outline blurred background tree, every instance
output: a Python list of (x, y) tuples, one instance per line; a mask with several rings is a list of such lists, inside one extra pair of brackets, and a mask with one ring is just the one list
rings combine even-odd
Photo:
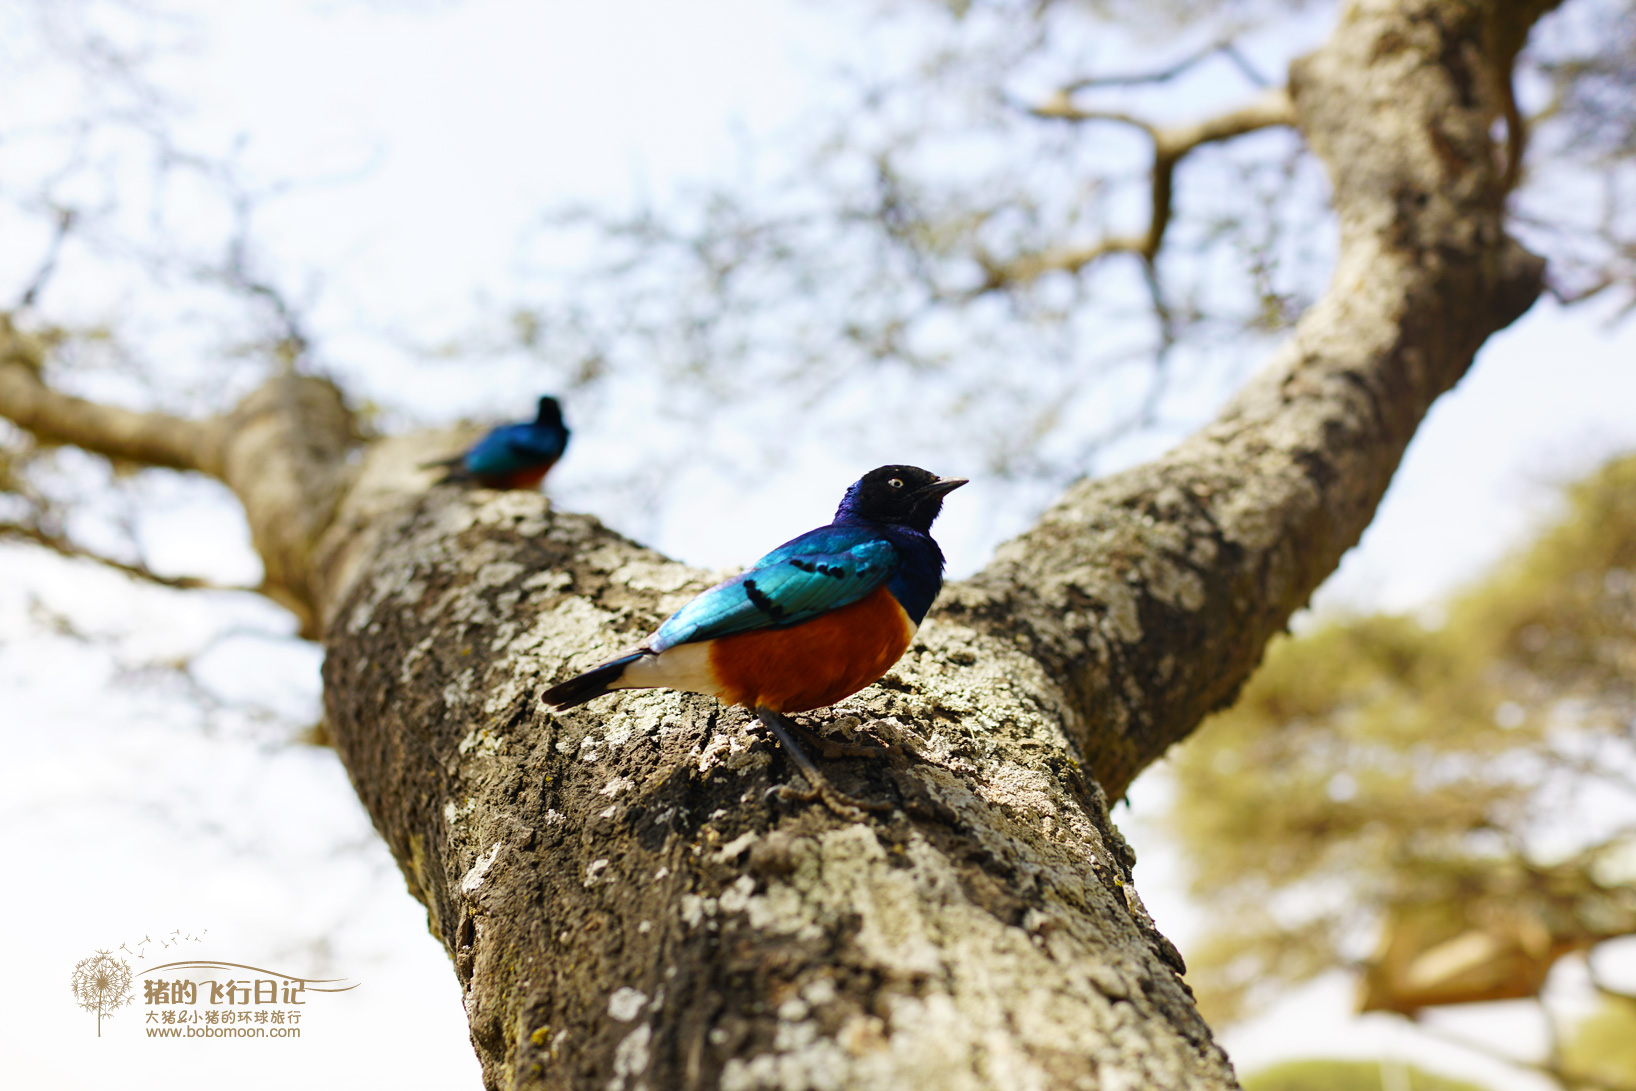
[(1313, 1060), (1281, 1063), (1244, 1076), (1243, 1083), (1244, 1091), (1487, 1091), (1479, 1084), (1451, 1079), (1402, 1063), (1363, 1061)]
[(1561, 1065), (1569, 1075), (1568, 1084), (1597, 1088), (1636, 1088), (1636, 1003), (1629, 996), (1606, 995), (1598, 1010), (1575, 1024), (1570, 1030), (1563, 1045)]
[(1212, 908), (1208, 939), (1190, 954), (1191, 979), (1216, 1020), (1235, 1019), (1290, 986), (1336, 967), (1360, 974), (1359, 1009), (1416, 1016), (1429, 1007), (1493, 1000), (1540, 999), (1552, 964), (1568, 954), (1582, 955), (1609, 1006), (1578, 1029), (1558, 1028), (1543, 1069), (1567, 1086), (1633, 1086), (1629, 1000), (1597, 978), (1597, 945), (1636, 934), (1636, 456), (1625, 456), (1567, 490), (1567, 517), (1521, 553), (1451, 601), (1437, 619), (1382, 615), (1330, 619), (1299, 636), (1278, 640), (1232, 710), (1215, 718), (1175, 754), (1174, 830), (1187, 852), (1194, 895)]

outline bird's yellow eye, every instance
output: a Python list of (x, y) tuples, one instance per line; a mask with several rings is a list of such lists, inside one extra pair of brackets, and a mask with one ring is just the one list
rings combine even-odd
[(888, 481), (889, 486), (895, 489), (901, 489), (903, 486), (903, 482), (899, 479), (894, 478)]

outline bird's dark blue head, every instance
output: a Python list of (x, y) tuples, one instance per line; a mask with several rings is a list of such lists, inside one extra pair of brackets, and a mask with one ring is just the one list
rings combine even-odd
[(536, 426), (557, 430), (565, 429), (561, 407), (558, 399), (552, 396), (544, 396), (539, 399), (537, 416), (534, 422)]
[(944, 495), (968, 482), (960, 478), (941, 478), (921, 468), (902, 465), (889, 465), (872, 470), (849, 487), (836, 513), (836, 522), (868, 521), (880, 524), (908, 527), (926, 534), (940, 511)]

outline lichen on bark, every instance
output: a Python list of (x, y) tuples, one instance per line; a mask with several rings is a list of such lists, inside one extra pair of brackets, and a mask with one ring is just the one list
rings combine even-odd
[(886, 820), (841, 825), (824, 809), (777, 803), (767, 791), (795, 775), (773, 741), (755, 733), (751, 717), (702, 697), (658, 691), (624, 695), (558, 716), (547, 713), (536, 692), (568, 663), (579, 667), (645, 631), (709, 579), (532, 496), (435, 492), (406, 512), (337, 620), (325, 677), (340, 749), (442, 940), (454, 955), (480, 1051), (495, 1086), (888, 1087), (917, 1072), (941, 1087), (1072, 1086), (1089, 1065), (1138, 1075), (1148, 1086), (1231, 1086), (1230, 1071), (1193, 1009), (1174, 949), (1154, 930), (1130, 883), (1130, 852), (1109, 821), (1102, 792), (1083, 775), (1063, 720), (1073, 713), (1036, 662), (1018, 649), (950, 622), (931, 622), (885, 680), (834, 710), (914, 755), (830, 763), (840, 786), (899, 806)]

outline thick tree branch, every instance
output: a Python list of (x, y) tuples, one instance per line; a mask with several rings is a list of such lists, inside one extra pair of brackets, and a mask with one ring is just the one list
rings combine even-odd
[(1066, 693), (1080, 719), (1075, 733), (1095, 776), (1113, 795), (1211, 711), (1228, 703), (1260, 658), (1266, 639), (1282, 628), (1365, 528), (1413, 432), (1434, 399), (1462, 377), (1483, 340), (1524, 312), (1540, 292), (1543, 265), (1503, 231), (1505, 184), (1489, 133), (1504, 107), (1493, 73), (1507, 70), (1532, 20), (1550, 6), (1422, 0), (1400, 4), (1375, 0), (1349, 6), (1330, 44), (1295, 66), (1290, 86), (1303, 133), (1331, 173), (1342, 234), (1340, 259), (1330, 289), (1267, 368), (1203, 431), (1154, 464), (1074, 487), (1030, 532), (1003, 547), (987, 570), (945, 598), (936, 617), (968, 624), (1032, 651)]
[(693, 694), (632, 692), (554, 717), (537, 700), (543, 686), (642, 634), (709, 581), (533, 494), (433, 491), (390, 518), (329, 630), (325, 667), (326, 719), (360, 794), (454, 960), (490, 1087), (924, 1087), (1079, 1086), (1087, 1072), (1140, 1087), (1229, 1088), (1232, 1077), (1179, 980), (1180, 956), (1154, 929), (1129, 882), (1130, 853), (1109, 821), (1099, 792), (1078, 774), (1060, 725), (1071, 713), (1025, 652), (953, 625), (931, 625), (887, 678), (834, 710), (846, 724), (914, 750), (916, 759), (829, 761), (824, 772), (844, 790), (895, 805), (890, 817), (845, 824), (821, 807), (780, 807), (767, 790), (793, 777), (783, 755), (744, 712)]
[(315, 554), (320, 540), (336, 520), (338, 507), (355, 475), (347, 459), (356, 440), (354, 420), (336, 387), (329, 381), (283, 372), (253, 392), (228, 414), (197, 420), (100, 404), (57, 391), (44, 380), (44, 352), (37, 342), (17, 332), (7, 317), (0, 325), (0, 414), (45, 443), (69, 444), (98, 455), (135, 464), (199, 472), (223, 481), (242, 503), (265, 574), (260, 591), (296, 613), (308, 638), (319, 636), (321, 589), (316, 578)]
[(44, 443), (76, 446), (105, 457), (143, 465), (195, 471), (219, 478), (224, 474), (223, 448), (228, 432), (225, 420), (194, 421), (161, 413), (139, 412), (96, 403), (51, 389), (42, 378), (43, 364), (38, 347), (12, 330), (9, 318), (0, 327), (0, 413)]
[(265, 568), (262, 592), (294, 611), (302, 622), (302, 635), (314, 640), (321, 634), (325, 592), (315, 563), (320, 542), (336, 521), (341, 504), (358, 473), (347, 460), (357, 441), (355, 420), (337, 387), (326, 380), (286, 373), (275, 377), (244, 399), (229, 416), (231, 439), (224, 446), (223, 479), (244, 505), (254, 544)]

